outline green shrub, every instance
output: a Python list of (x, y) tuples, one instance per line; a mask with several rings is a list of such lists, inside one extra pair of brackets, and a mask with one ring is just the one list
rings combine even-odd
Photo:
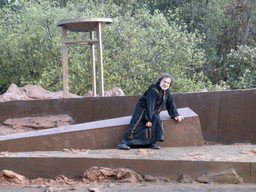
[(225, 65), (227, 76), (228, 78), (226, 83), (233, 89), (254, 88), (256, 87), (256, 48), (252, 47), (244, 46), (239, 46), (237, 51), (231, 49), (231, 53), (227, 55), (227, 60)]
[[(110, 89), (117, 86), (124, 90), (125, 94), (131, 95), (136, 94), (142, 94), (149, 85), (155, 82), (156, 77), (163, 73), (167, 72), (172, 73), (176, 82), (175, 92), (192, 91), (200, 88), (215, 89), (219, 88), (212, 86), (208, 79), (201, 74), (202, 66), (205, 62), (205, 51), (198, 46), (203, 42), (202, 36), (196, 31), (192, 33), (187, 32), (186, 27), (178, 25), (173, 22), (168, 22), (162, 13), (156, 10), (152, 16), (148, 10), (142, 6), (134, 10), (132, 5), (133, 0), (125, 7), (116, 5), (112, 0), (107, 1), (83, 0), (66, 2), (60, 6), (59, 1), (46, 1), (42, 0), (34, 1), (19, 0), (18, 4), (5, 5), (2, 9), (0, 23), (2, 27), (0, 30), (1, 44), (0, 49), (0, 86), (2, 90), (7, 87), (12, 83), (22, 86), (26, 84), (37, 84), (50, 91), (57, 91), (62, 89), (62, 64), (61, 41), (61, 28), (57, 26), (57, 22), (61, 20), (77, 18), (85, 18), (104, 17), (113, 19), (113, 23), (103, 28), (103, 54), (105, 89)], [(91, 81), (91, 63), (90, 59), (91, 55), (89, 46), (74, 45), (69, 45), (69, 78), (70, 92), (81, 95), (92, 89)], [(84, 39), (88, 38), (88, 34), (80, 33), (73, 33), (69, 32), (67, 36), (71, 39)]]

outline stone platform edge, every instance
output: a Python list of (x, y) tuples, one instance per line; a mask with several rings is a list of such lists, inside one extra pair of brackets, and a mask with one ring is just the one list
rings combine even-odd
[(238, 175), (242, 177), (245, 183), (256, 183), (256, 162), (246, 162), (202, 161), (172, 160), (138, 159), (130, 159), (108, 158), (99, 158), (77, 157), (46, 157), (38, 155), (37, 157), (0, 157), (0, 170), (6, 169), (11, 170), (19, 174), (23, 175), (29, 179), (42, 178), (53, 178), (59, 175), (72, 176), (80, 176), (84, 171), (93, 166), (115, 168), (129, 168), (142, 175), (149, 175), (163, 177), (168, 177), (174, 180), (178, 180), (181, 175), (185, 173), (193, 179), (210, 172), (219, 172), (228, 169), (235, 169)]

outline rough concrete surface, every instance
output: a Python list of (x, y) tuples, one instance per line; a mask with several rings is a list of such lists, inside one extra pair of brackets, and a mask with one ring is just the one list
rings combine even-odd
[(63, 158), (77, 158), (81, 157), (92, 158), (117, 159), (130, 159), (161, 160), (168, 160), (191, 161), (203, 161), (226, 162), (256, 162), (256, 145), (224, 145), (220, 146), (199, 146), (177, 147), (170, 147), (162, 148), (159, 150), (154, 150), (149, 148), (133, 149), (129, 150), (107, 149), (101, 150), (79, 149), (63, 149), (63, 151), (45, 151), (23, 152), (0, 152), (0, 158), (7, 157), (27, 158), (28, 157), (45, 157), (52, 158), (56, 157)]

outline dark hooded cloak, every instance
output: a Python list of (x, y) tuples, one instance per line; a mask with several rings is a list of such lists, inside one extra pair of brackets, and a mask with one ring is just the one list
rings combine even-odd
[[(179, 115), (179, 114), (175, 105), (170, 90), (171, 89), (163, 90), (160, 88), (159, 84), (152, 84), (149, 88), (143, 95), (138, 102), (133, 112), (132, 118), (129, 125), (128, 129), (125, 133), (120, 143), (128, 145), (148, 145), (153, 144), (158, 141), (164, 141), (164, 129), (163, 124), (160, 118), (159, 114), (165, 106), (171, 118), (174, 118)], [(152, 127), (146, 127), (146, 122), (152, 122)]]

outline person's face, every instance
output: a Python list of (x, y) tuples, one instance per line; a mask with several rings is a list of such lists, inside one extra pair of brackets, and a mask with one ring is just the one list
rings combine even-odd
[(162, 79), (160, 83), (160, 87), (164, 90), (167, 90), (170, 86), (171, 82), (171, 78), (166, 77)]

